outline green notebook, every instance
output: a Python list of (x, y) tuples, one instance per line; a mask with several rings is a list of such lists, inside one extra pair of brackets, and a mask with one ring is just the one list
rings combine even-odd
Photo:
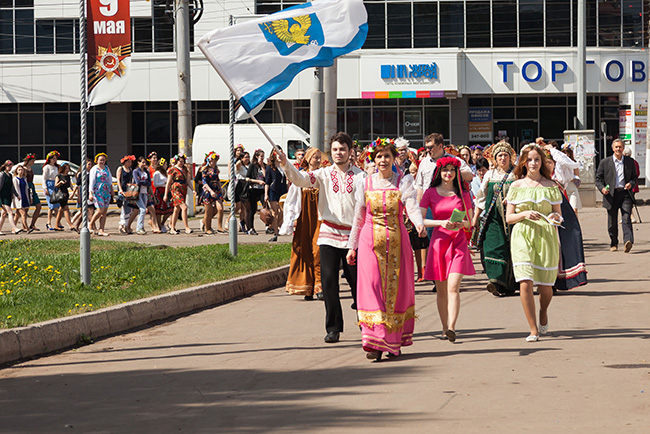
[(454, 209), (451, 215), (449, 220), (453, 223), (462, 222), (466, 216), (466, 212), (465, 211), (461, 211), (457, 209)]

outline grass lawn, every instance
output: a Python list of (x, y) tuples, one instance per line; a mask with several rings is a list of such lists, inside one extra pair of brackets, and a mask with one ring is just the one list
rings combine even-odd
[(72, 315), (175, 290), (243, 275), (288, 264), (291, 244), (274, 244), (240, 245), (238, 249), (239, 256), (235, 258), (230, 255), (228, 245), (217, 245), (174, 248), (163, 246), (145, 246), (136, 243), (99, 240), (91, 240), (92, 284), (88, 287), (81, 284), (79, 277), (79, 242), (71, 240), (0, 240), (0, 328), (12, 328), (50, 319)]

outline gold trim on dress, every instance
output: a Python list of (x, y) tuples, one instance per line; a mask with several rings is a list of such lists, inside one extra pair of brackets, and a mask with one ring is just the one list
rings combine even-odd
[(392, 333), (401, 331), (406, 322), (412, 319), (416, 319), (415, 310), (415, 306), (410, 306), (405, 313), (394, 313), (382, 312), (381, 310), (375, 311), (366, 311), (358, 310), (358, 317), (359, 319), (358, 324), (362, 324), (369, 328), (373, 328), (376, 325), (384, 325), (384, 326), (388, 332)]

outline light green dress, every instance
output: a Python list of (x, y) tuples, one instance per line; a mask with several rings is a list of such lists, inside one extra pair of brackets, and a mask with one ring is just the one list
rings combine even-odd
[[(542, 218), (536, 221), (525, 219), (515, 224), (511, 234), (511, 255), (513, 263), (514, 275), (516, 281), (532, 280), (534, 284), (553, 286), (556, 280), (560, 258), (559, 241), (556, 228)], [(515, 205), (515, 212), (519, 213), (527, 210), (533, 210), (548, 216), (552, 211), (552, 205), (561, 204), (562, 200), (561, 193), (555, 185), (551, 187), (510, 187), (507, 196), (508, 203)]]

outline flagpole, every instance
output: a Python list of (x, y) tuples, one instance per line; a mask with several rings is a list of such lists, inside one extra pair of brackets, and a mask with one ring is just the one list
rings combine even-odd
[(86, 0), (80, 0), (79, 9), (80, 60), (80, 125), (81, 147), (81, 161), (80, 165), (81, 175), (81, 188), (78, 193), (81, 199), (82, 213), (82, 220), (80, 234), (80, 274), (81, 282), (85, 285), (91, 285), (90, 238), (90, 233), (88, 227), (88, 181), (86, 165), (87, 153), (87, 129), (86, 127), (88, 106), (87, 105), (87, 57), (86, 24)]
[[(231, 91), (229, 97), (229, 127), (230, 149), (230, 171), (229, 176), (230, 180), (228, 185), (229, 189), (229, 196), (231, 208), (229, 223), (229, 247), (231, 255), (236, 257), (238, 254), (238, 228), (236, 216), (235, 187), (236, 178), (235, 171), (236, 160), (235, 162), (234, 135), (235, 114), (234, 105), (234, 97), (232, 89), (229, 85)], [(230, 14), (229, 21), (229, 25), (233, 26), (233, 16)]]

